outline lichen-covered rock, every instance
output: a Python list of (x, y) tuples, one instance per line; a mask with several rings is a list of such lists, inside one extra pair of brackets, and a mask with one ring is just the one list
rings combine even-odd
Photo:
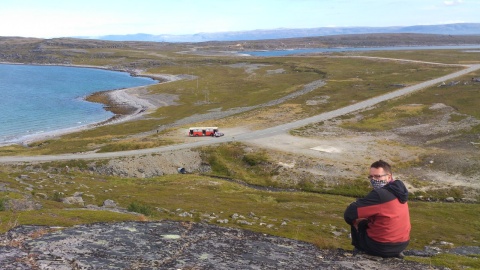
[(221, 227), (204, 223), (192, 223), (168, 221), (160, 222), (131, 222), (90, 224), (55, 230), (40, 226), (20, 226), (0, 236), (4, 246), (0, 248), (0, 269), (207, 269), (412, 269), (439, 269), (432, 266), (399, 259), (385, 259), (377, 257), (358, 255), (353, 257), (352, 252), (343, 250), (321, 250), (309, 243), (238, 229)]
[(115, 208), (117, 207), (117, 203), (116, 205), (115, 201), (108, 199), (104, 201), (103, 206), (103, 207), (110, 208)]
[(28, 198), (23, 198), (25, 199), (8, 199), (4, 204), (5, 210), (16, 211), (23, 211), (38, 210), (42, 208), (41, 204), (35, 201)]
[(75, 196), (71, 196), (73, 197), (66, 197), (61, 199), (61, 203), (62, 202), (66, 204), (75, 204), (82, 205), (83, 207), (84, 203), (83, 198), (81, 197)]

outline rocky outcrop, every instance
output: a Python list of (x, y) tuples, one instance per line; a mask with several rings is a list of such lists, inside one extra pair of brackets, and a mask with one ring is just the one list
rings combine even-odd
[(139, 156), (135, 156), (112, 160), (105, 164), (91, 166), (90, 170), (100, 174), (111, 175), (126, 177), (147, 178), (170, 174), (178, 174), (178, 168), (184, 168), (186, 172), (195, 172), (200, 173), (210, 171), (210, 167), (202, 162), (199, 152), (188, 149), (178, 151)]
[(227, 228), (201, 223), (164, 221), (160, 222), (146, 222), (100, 223), (61, 229), (38, 226), (21, 226), (13, 229), (0, 237), (0, 269), (161, 269), (428, 269), (440, 269), (430, 266), (395, 258), (387, 259), (365, 255), (353, 256), (352, 252), (343, 250), (321, 250), (308, 243), (239, 229)]
[(38, 210), (42, 209), (42, 205), (38, 202), (34, 201), (30, 196), (26, 196), (22, 199), (11, 199), (5, 200), (4, 205), (5, 210), (14, 211), (12, 212), (25, 211)]

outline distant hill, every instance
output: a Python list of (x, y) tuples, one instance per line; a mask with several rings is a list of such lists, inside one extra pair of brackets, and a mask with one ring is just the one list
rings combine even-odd
[(293, 38), (327, 36), (332, 35), (366, 34), (379, 33), (405, 33), (428, 34), (455, 35), (480, 35), (480, 23), (460, 23), (456, 24), (430, 25), (423, 25), (396, 27), (327, 27), (315, 28), (293, 29), (284, 29), (258, 30), (230, 32), (200, 33), (189, 35), (154, 35), (141, 33), (137, 34), (121, 35), (110, 35), (94, 37), (88, 37), (96, 39), (114, 41), (143, 41), (166, 42), (195, 42), (218, 41), (256, 40)]

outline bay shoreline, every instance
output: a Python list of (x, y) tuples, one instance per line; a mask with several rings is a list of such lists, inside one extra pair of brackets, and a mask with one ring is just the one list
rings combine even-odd
[(49, 65), (43, 64), (16, 63), (0, 62), (0, 64), (17, 65), (55, 66), (100, 69), (121, 72), (126, 72), (135, 77), (144, 77), (153, 79), (157, 82), (151, 85), (134, 87), (130, 88), (117, 89), (95, 92), (85, 97), (84, 100), (88, 102), (94, 102), (103, 104), (105, 110), (110, 112), (114, 115), (106, 120), (74, 127), (55, 130), (40, 133), (21, 136), (20, 138), (5, 142), (0, 142), (0, 147), (12, 145), (22, 145), (28, 147), (28, 144), (39, 141), (56, 138), (62, 135), (92, 129), (100, 126), (119, 123), (138, 119), (162, 106), (166, 106), (175, 104), (175, 99), (166, 95), (154, 95), (154, 98), (149, 97), (147, 88), (154, 85), (185, 79), (190, 79), (191, 76), (165, 74), (145, 74), (140, 70), (126, 70), (114, 69), (107, 67), (103, 67), (83, 65), (76, 65), (54, 64)]

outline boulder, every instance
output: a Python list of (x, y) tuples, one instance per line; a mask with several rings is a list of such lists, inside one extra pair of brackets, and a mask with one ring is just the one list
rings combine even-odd
[(104, 201), (102, 206), (108, 208), (116, 208), (117, 206), (117, 204), (112, 200), (108, 199)]
[(81, 197), (75, 196), (71, 196), (73, 197), (66, 197), (61, 199), (61, 203), (62, 202), (66, 204), (78, 204), (83, 206), (84, 204), (83, 198)]

